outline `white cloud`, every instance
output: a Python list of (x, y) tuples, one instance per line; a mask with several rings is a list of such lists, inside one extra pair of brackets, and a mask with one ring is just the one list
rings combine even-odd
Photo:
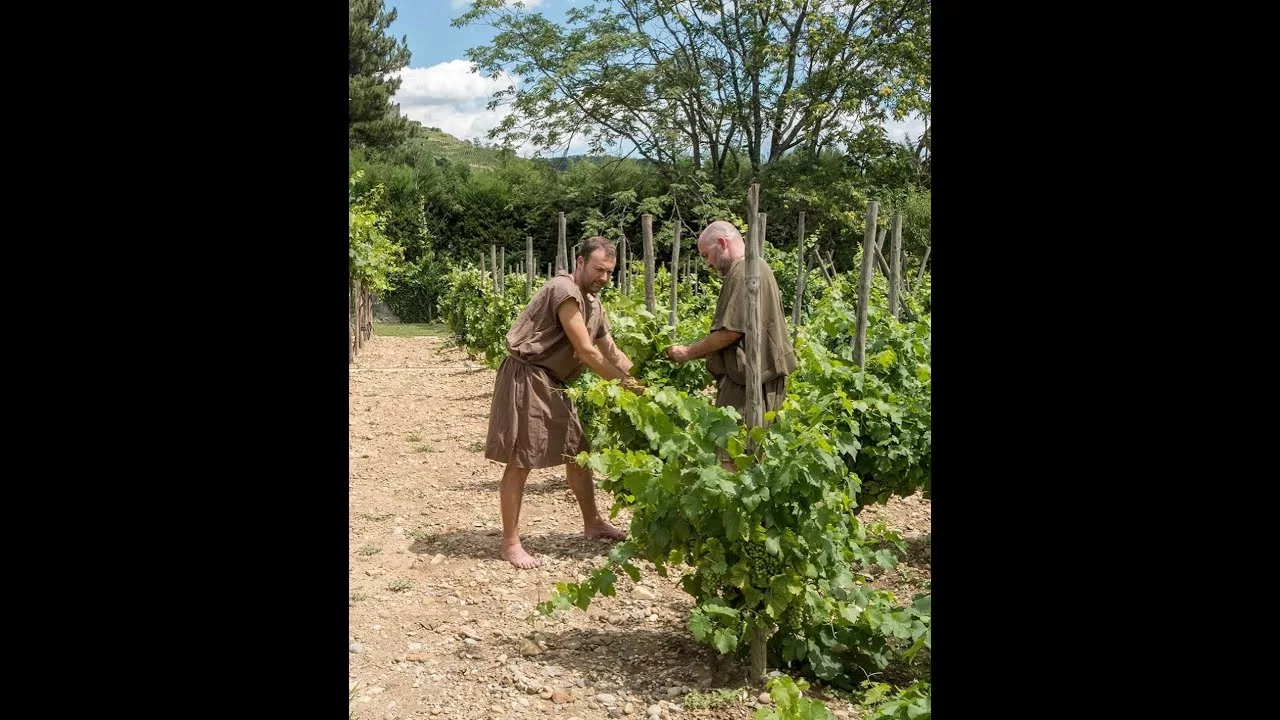
[[(459, 139), (490, 142), (485, 135), (513, 111), (507, 105), (489, 111), (486, 107), (494, 92), (505, 89), (514, 84), (518, 87), (519, 78), (490, 79), (471, 71), (472, 63), (466, 60), (458, 59), (423, 68), (406, 67), (400, 74), (402, 83), (392, 101), (399, 104), (402, 113), (428, 127), (435, 127)], [(579, 138), (570, 145), (569, 154), (586, 153), (587, 143)], [(526, 145), (517, 149), (518, 154), (525, 157), (532, 156), (534, 148)]]
[(509, 110), (504, 109), (489, 111), (485, 107), (493, 93), (511, 85), (511, 81), (486, 78), (479, 74), (470, 72), (472, 65), (469, 61), (458, 59), (423, 68), (409, 67), (400, 72), (401, 86), (392, 101), (400, 104), (401, 112), (428, 127), (436, 127), (460, 139), (483, 139), (485, 134), (500, 122)]
[(409, 67), (400, 72), (401, 85), (396, 95), (396, 101), (401, 103), (403, 110), (406, 106), (439, 105), (461, 103), (480, 98), (487, 100), (494, 92), (507, 88), (512, 84), (511, 80), (487, 78), (478, 73), (472, 72), (473, 64), (466, 60), (456, 59), (425, 68)]
[(891, 118), (884, 123), (884, 128), (890, 140), (901, 143), (904, 139), (904, 135), (908, 136), (908, 142), (914, 146), (920, 136), (925, 131), (925, 121), (915, 114), (903, 121), (896, 121)]

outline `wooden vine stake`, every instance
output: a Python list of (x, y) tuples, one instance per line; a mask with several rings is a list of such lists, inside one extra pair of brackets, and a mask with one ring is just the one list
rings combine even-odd
[(556, 264), (556, 272), (568, 269), (568, 264), (566, 240), (566, 222), (564, 212), (558, 212), (558, 238)]
[(491, 244), (490, 265), (492, 272), (492, 286), (495, 294), (499, 294), (499, 272), (497, 262), (497, 253), (495, 244)]
[(645, 269), (645, 286), (646, 308), (651, 313), (656, 313), (656, 306), (654, 290), (654, 258), (652, 238), (652, 224), (653, 216), (645, 213), (642, 217), (642, 234)]
[(917, 279), (917, 284), (922, 282), (931, 251), (931, 244), (926, 248), (926, 252), (920, 266), (919, 273)]
[(671, 273), (670, 316), (671, 335), (675, 340), (677, 321), (677, 293), (679, 273), (679, 258), (681, 234), (681, 225), (678, 221), (673, 227), (673, 244), (672, 248)]
[(878, 203), (872, 200), (868, 205), (864, 238), (861, 274), (858, 289), (857, 322), (854, 343), (854, 359), (859, 368), (865, 367), (865, 351), (870, 293), (870, 288), (875, 262), (876, 221), (878, 212)]
[(901, 278), (901, 245), (902, 241), (901, 232), (902, 214), (894, 214), (892, 218), (892, 235), (890, 255), (890, 270), (889, 307), (891, 316), (896, 320), (900, 314), (898, 308)]
[(535, 263), (533, 251), (533, 240), (531, 235), (526, 235), (526, 254), (525, 259), (526, 281), (526, 297), (531, 298), (534, 278), (535, 267)]
[[(763, 215), (758, 212), (759, 183), (753, 183), (750, 187), (747, 198), (749, 228), (745, 254), (747, 290), (745, 300), (747, 304), (744, 335), (746, 396), (745, 419), (748, 430), (747, 454), (753, 454), (756, 449), (756, 444), (751, 434), (752, 430), (763, 425), (763, 404), (760, 365), (760, 330), (758, 313), (759, 297), (759, 275), (760, 249), (763, 245)], [(759, 624), (763, 619), (758, 619), (750, 632), (750, 681), (756, 684), (763, 681), (766, 665), (766, 647), (768, 636), (764, 627)]]
[(619, 286), (623, 295), (627, 295), (630, 291), (628, 271), (627, 265), (628, 261), (627, 246), (627, 240), (620, 223), (619, 238), (619, 262), (620, 268), (618, 278)]

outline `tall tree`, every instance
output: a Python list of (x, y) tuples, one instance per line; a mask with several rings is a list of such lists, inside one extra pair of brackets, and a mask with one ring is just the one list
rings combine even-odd
[(469, 11), (452, 22), (456, 27), (481, 22), (499, 30), (489, 45), (468, 50), (468, 56), (487, 76), (516, 75), (523, 86), (494, 94), (493, 106), (509, 101), (516, 110), (491, 132), (491, 137), (551, 149), (580, 136), (597, 151), (615, 143), (632, 144), (638, 153), (671, 174), (681, 157), (691, 157), (694, 172), (707, 171), (718, 186), (741, 165), (749, 163), (754, 177), (793, 148), (806, 147), (815, 152), (848, 142), (858, 131), (882, 125), (887, 118), (929, 114), (930, 0), (611, 0), (568, 10), (563, 27), (501, 0), (476, 0)]
[(391, 148), (404, 141), (410, 135), (410, 123), (390, 101), (402, 82), (396, 73), (408, 65), (410, 58), (406, 36), (398, 40), (385, 32), (397, 17), (397, 10), (385, 11), (383, 0), (349, 0), (349, 138), (351, 147)]

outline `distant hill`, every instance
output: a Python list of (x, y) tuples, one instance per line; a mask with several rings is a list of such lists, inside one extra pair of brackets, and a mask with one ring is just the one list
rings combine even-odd
[(435, 156), (445, 158), (452, 163), (464, 163), (478, 169), (491, 169), (498, 166), (502, 152), (498, 149), (480, 146), (457, 138), (439, 129), (419, 126), (415, 131), (415, 137), (408, 141), (410, 145), (420, 144)]
[[(465, 163), (476, 169), (493, 169), (498, 165), (503, 154), (502, 150), (495, 147), (487, 147), (463, 140), (444, 132), (438, 128), (422, 126), (415, 122), (415, 137), (408, 143), (422, 145), (433, 155), (446, 158), (450, 163)], [(612, 156), (592, 156), (579, 154), (566, 157), (558, 156), (546, 157), (532, 160), (514, 156), (517, 161), (530, 162), (549, 166), (556, 171), (563, 171), (571, 164), (578, 161), (584, 161), (600, 164), (617, 159)]]

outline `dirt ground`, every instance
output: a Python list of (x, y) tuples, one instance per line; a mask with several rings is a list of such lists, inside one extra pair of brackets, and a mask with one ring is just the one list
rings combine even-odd
[[(759, 705), (760, 688), (744, 688), (741, 667), (721, 664), (714, 650), (695, 642), (684, 624), (693, 602), (674, 582), (642, 570), (640, 587), (621, 577), (616, 598), (597, 598), (586, 612), (575, 610), (550, 619), (534, 617), (536, 603), (548, 598), (556, 583), (578, 579), (605, 558), (610, 542), (583, 538), (580, 513), (561, 468), (531, 471), (525, 493), (520, 525), (525, 548), (544, 563), (540, 569), (520, 571), (498, 557), (501, 522), (497, 494), (503, 466), (482, 456), (495, 373), (437, 337), (373, 337), (349, 370), (350, 463), (349, 518), (349, 681), (356, 688), (350, 706), (354, 718), (458, 718), (467, 720), (551, 717), (582, 720), (613, 718), (750, 719)], [(915, 497), (864, 510), (866, 520), (881, 519), (904, 534), (911, 548), (910, 561), (875, 580), (906, 602), (929, 574), (930, 502)], [(737, 700), (714, 708), (685, 709), (684, 696), (718, 689), (737, 690)], [(830, 699), (826, 705), (841, 718), (859, 717), (849, 703)], [(597, 490), (597, 504), (606, 515), (613, 499)], [(624, 530), (628, 519), (624, 511), (612, 522)]]

